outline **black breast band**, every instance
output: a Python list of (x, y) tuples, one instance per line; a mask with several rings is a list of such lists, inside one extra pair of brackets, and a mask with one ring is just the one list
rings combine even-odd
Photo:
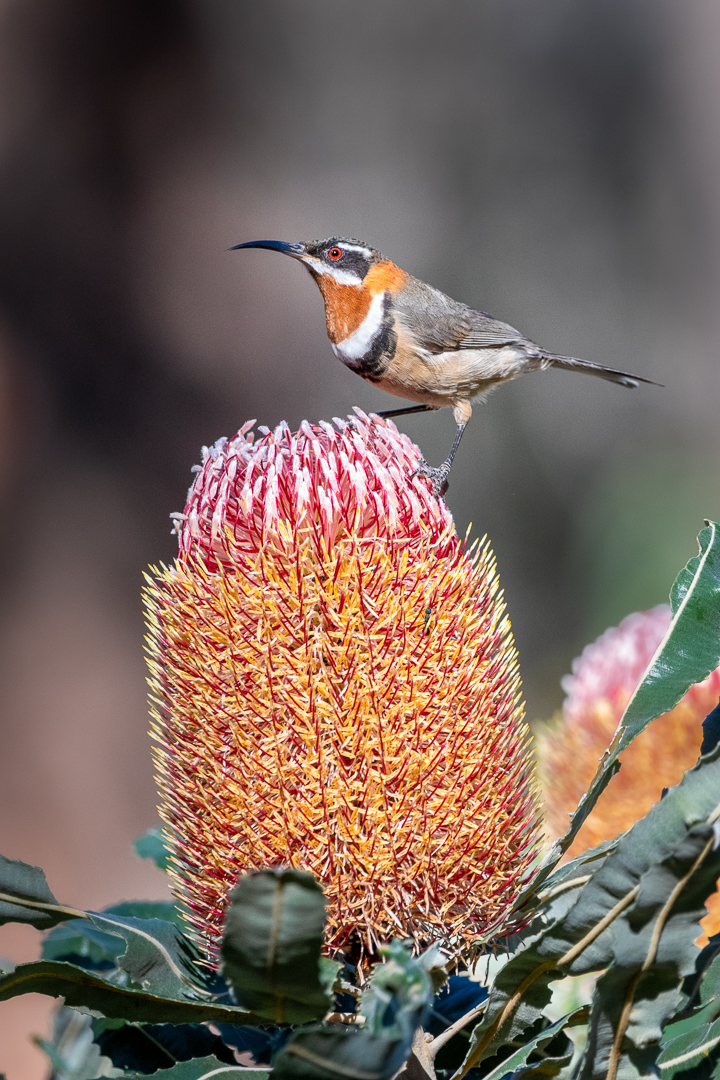
[(392, 302), (390, 294), (386, 292), (383, 303), (383, 317), (382, 322), (368, 350), (362, 358), (348, 365), (356, 373), (371, 382), (379, 381), (386, 370), (395, 353), (397, 346), (397, 336), (394, 329), (394, 320), (392, 312)]

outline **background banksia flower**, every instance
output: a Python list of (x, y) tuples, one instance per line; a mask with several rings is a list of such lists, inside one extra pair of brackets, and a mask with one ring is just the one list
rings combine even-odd
[(538, 799), (519, 690), (516, 655), (488, 546), (472, 555), (456, 535), (447, 507), (431, 495), (426, 480), (410, 477), (420, 453), (392, 424), (359, 414), (359, 418), (290, 431), (285, 424), (254, 442), (250, 424), (206, 452), (179, 524), (180, 552), (173, 566), (156, 571), (146, 592), (157, 772), (175, 890), (195, 937), (212, 957), (220, 935), (227, 894), (240, 872), (280, 863), (311, 871), (321, 880), (328, 898), (328, 945), (337, 948), (357, 934), (369, 949), (390, 935), (467, 944), (502, 920), (533, 857), (538, 829)]
[[(584, 649), (582, 655), (572, 663), (572, 673), (561, 681), (567, 695), (560, 716), (536, 729), (540, 774), (546, 806), (548, 832), (552, 841), (566, 832), (569, 816), (588, 787), (600, 759), (611, 740), (627, 704), (670, 624), (670, 605), (660, 605), (649, 611), (631, 614)], [(654, 720), (621, 755), (622, 766), (603, 792), (568, 853), (568, 858), (617, 835), (645, 815), (660, 798), (663, 788), (674, 786), (697, 761), (703, 736), (702, 722), (720, 699), (720, 668), (706, 680), (692, 687), (672, 711)], [(703, 925), (711, 934), (720, 930), (720, 898), (714, 893), (708, 905), (711, 914)]]

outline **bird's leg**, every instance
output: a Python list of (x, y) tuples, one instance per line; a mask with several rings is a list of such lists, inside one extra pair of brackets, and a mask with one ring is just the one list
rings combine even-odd
[(449, 486), (448, 478), (450, 470), (467, 422), (458, 423), (453, 445), (447, 458), (438, 468), (431, 467), (422, 457), (412, 476), (419, 474), (433, 480), (433, 494), (437, 497), (444, 496)]

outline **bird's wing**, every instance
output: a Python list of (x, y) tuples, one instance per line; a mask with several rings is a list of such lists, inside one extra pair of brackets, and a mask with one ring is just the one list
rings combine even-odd
[(511, 326), (453, 300), (438, 290), (416, 279), (412, 279), (405, 287), (393, 296), (394, 307), (398, 316), (412, 332), (419, 344), (432, 353), (487, 347), (497, 347), (523, 340), (523, 336)]
[(457, 346), (462, 349), (469, 349), (488, 346), (500, 346), (524, 340), (522, 334), (510, 325), (495, 319), (485, 313), (471, 310), (472, 324), (470, 331)]

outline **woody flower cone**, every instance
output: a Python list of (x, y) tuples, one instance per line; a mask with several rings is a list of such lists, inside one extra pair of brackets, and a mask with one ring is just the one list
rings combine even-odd
[(211, 960), (217, 951), (228, 893), (240, 873), (283, 864), (310, 871), (321, 881), (328, 899), (327, 945), (332, 950), (354, 939), (371, 951), (388, 936), (440, 940), (460, 948), (503, 923), (536, 851), (539, 800), (520, 696), (516, 657), (490, 551), (483, 545), (473, 555), (459, 539), (444, 503), (431, 495), (426, 479), (411, 477), (420, 453), (392, 424), (359, 413), (357, 418), (290, 431), (284, 424), (254, 441), (250, 424), (205, 452), (183, 514), (178, 516), (179, 556), (172, 566), (155, 569), (146, 591), (157, 777), (174, 889), (192, 933)]
[[(630, 615), (615, 628), (608, 629), (573, 662), (571, 675), (561, 681), (567, 695), (560, 715), (548, 724), (538, 725), (536, 736), (541, 779), (546, 806), (548, 834), (552, 841), (565, 833), (570, 815), (587, 789), (600, 759), (611, 740), (626, 706), (670, 624), (671, 613), (669, 605), (661, 605), (651, 610)], [(637, 819), (642, 818), (661, 797), (663, 789), (677, 784), (698, 759), (703, 736), (702, 721), (717, 704), (720, 696), (720, 668), (691, 688), (672, 711), (654, 720), (621, 755), (622, 768), (610, 781), (568, 852), (568, 859), (630, 828)], [(703, 924), (706, 934), (720, 933), (720, 897), (716, 892), (708, 899), (708, 915)]]

